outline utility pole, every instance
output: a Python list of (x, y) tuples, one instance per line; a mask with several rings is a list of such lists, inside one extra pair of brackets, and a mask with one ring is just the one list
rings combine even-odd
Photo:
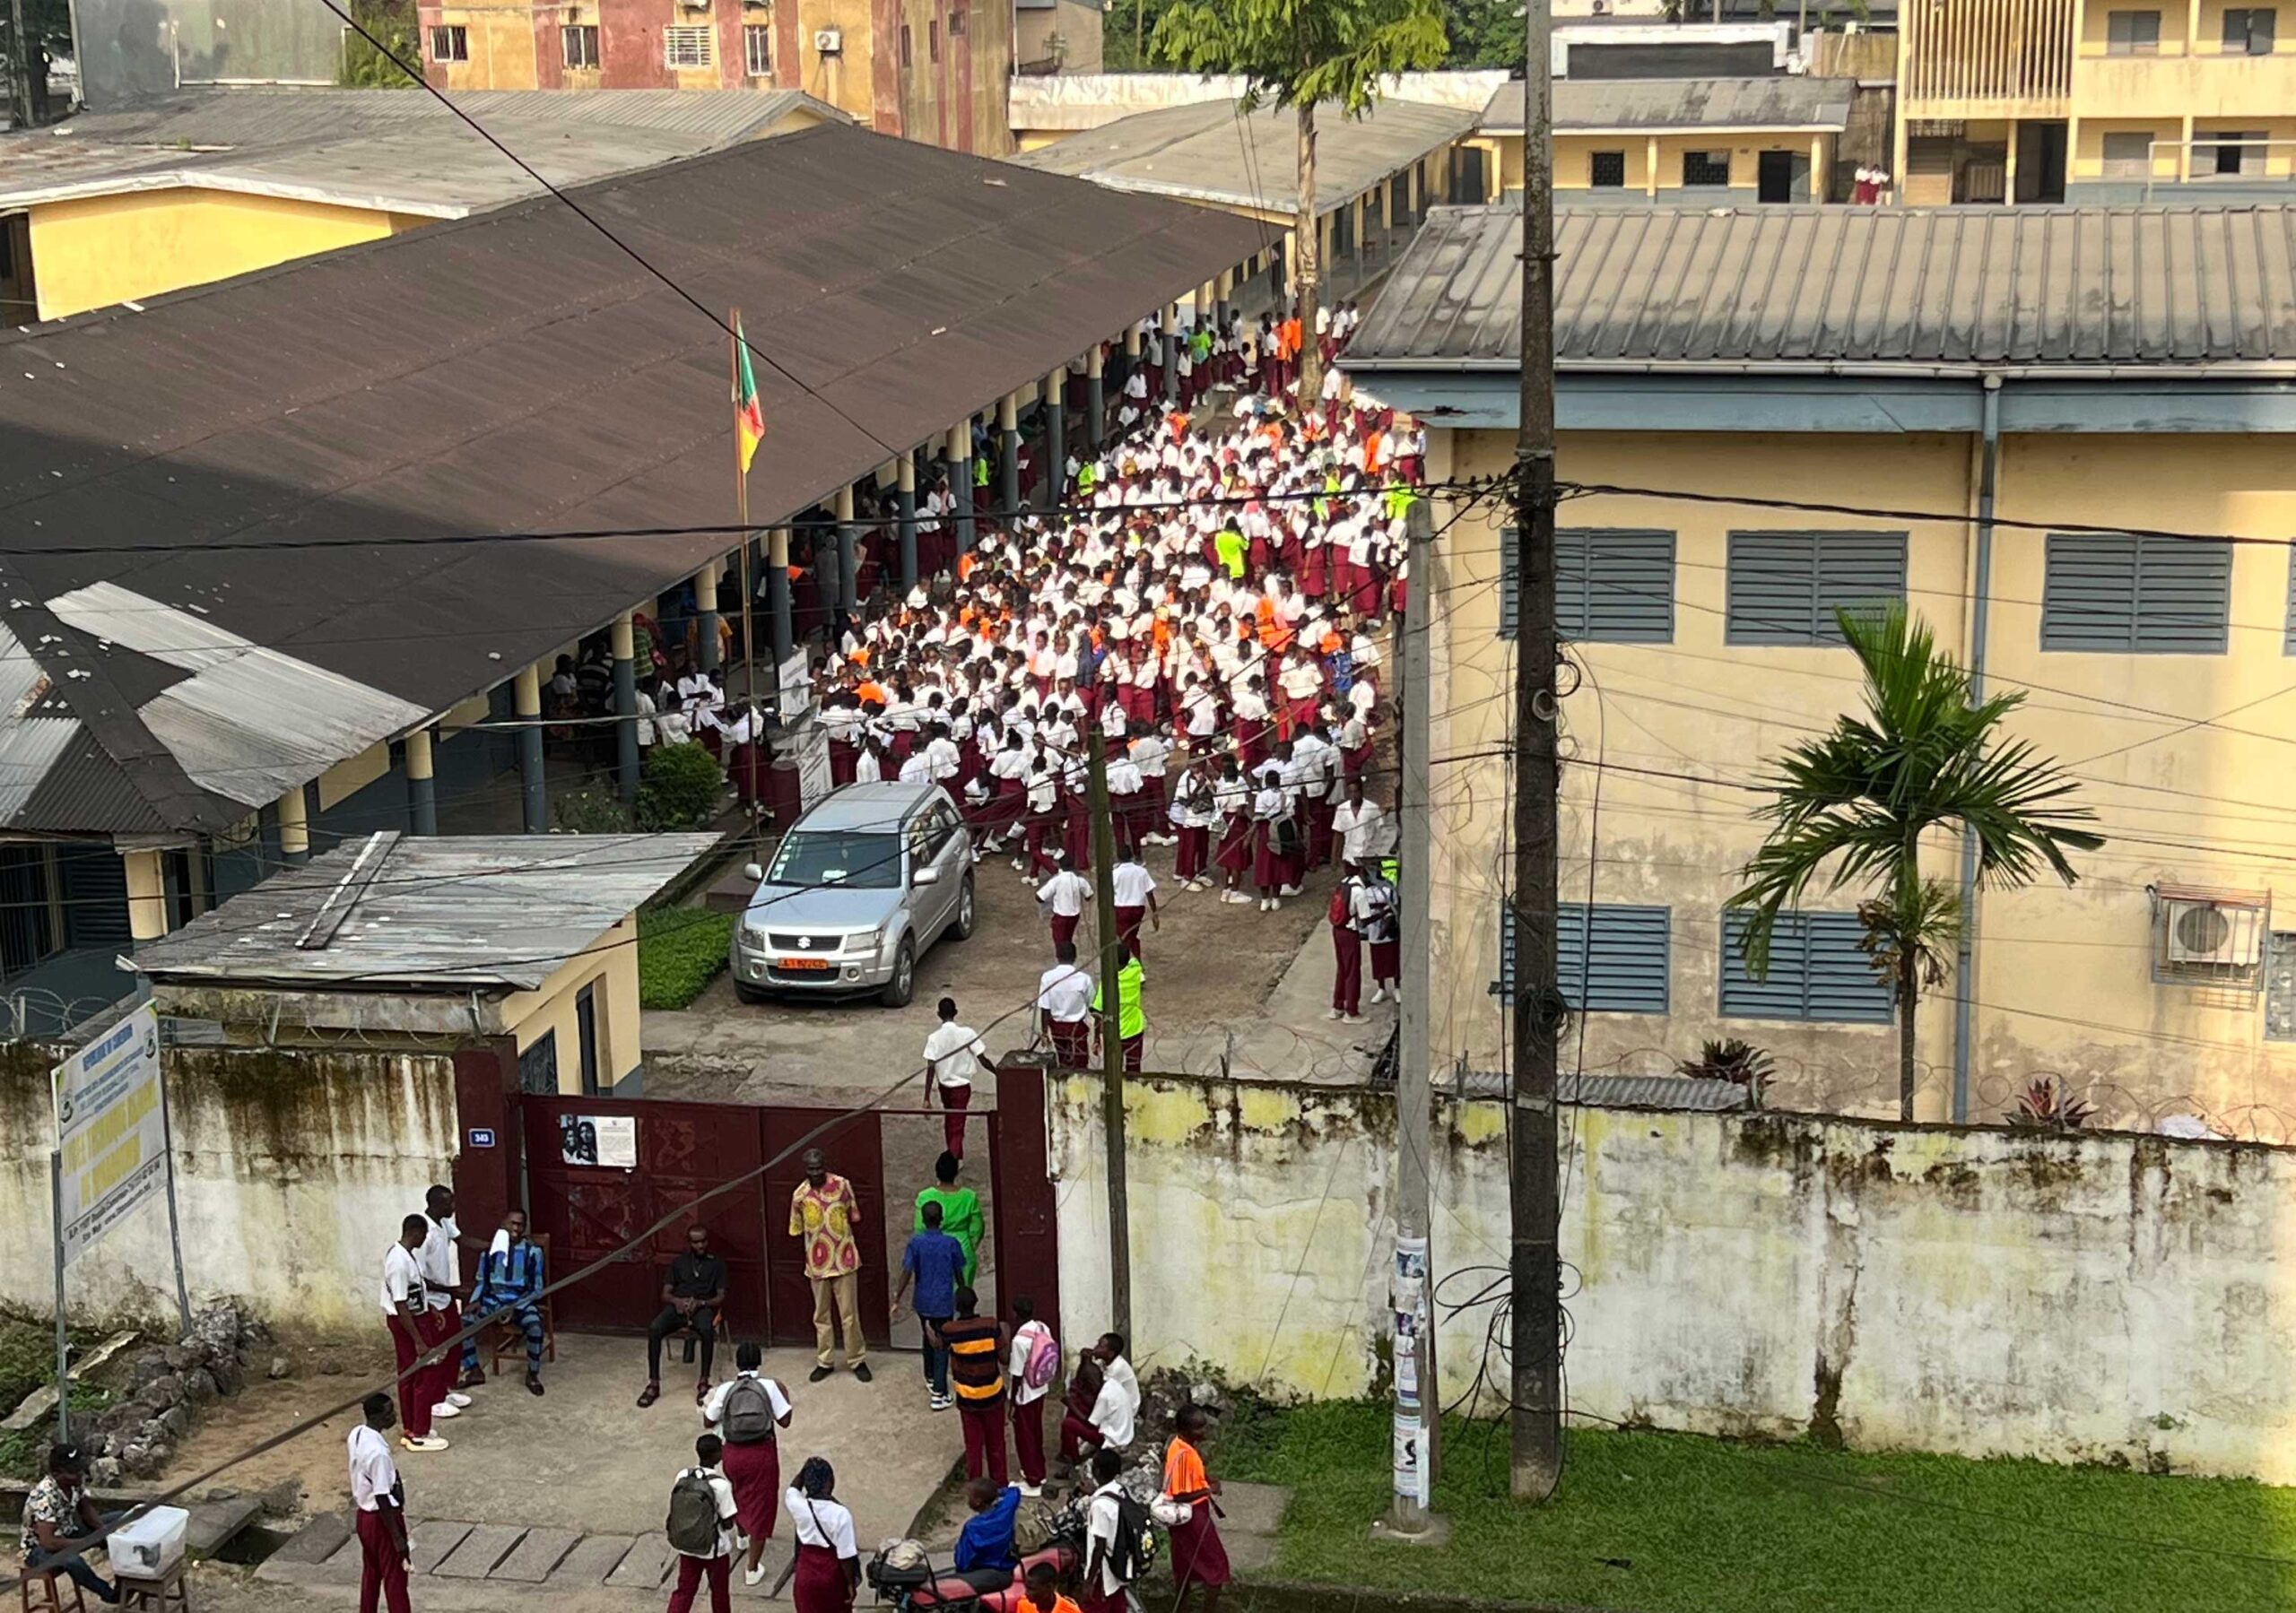
[(1560, 1482), (1561, 1428), (1557, 1096), (1558, 818), (1555, 555), (1555, 429), (1552, 306), (1552, 0), (1526, 0), (1520, 411), (1517, 460), (1516, 559), (1520, 594), (1515, 671), (1515, 796), (1512, 805), (1515, 958), (1510, 1017), (1511, 1493), (1517, 1499), (1544, 1500)]
[(1110, 1293), (1113, 1330), (1130, 1340), (1132, 1335), (1126, 1114), (1124, 1101), (1124, 1054), (1118, 975), (1122, 962), (1113, 888), (1114, 839), (1106, 772), (1105, 749), (1096, 727), (1083, 737), (1088, 751), (1088, 797), (1092, 817), (1092, 851), (1100, 964), (1103, 1112), (1109, 1199)]
[(1430, 915), (1427, 896), (1432, 888), (1430, 769), (1432, 690), (1430, 618), (1432, 524), (1429, 501), (1414, 500), (1406, 516), (1411, 588), (1402, 626), (1400, 700), (1404, 715), (1398, 802), (1403, 970), (1397, 1067), (1396, 1241), (1390, 1279), (1395, 1449), (1415, 1451), (1415, 1461), (1396, 1463), (1388, 1514), (1374, 1530), (1375, 1537), (1422, 1543), (1442, 1538), (1441, 1522), (1429, 1512), (1437, 1469), (1441, 1399), (1436, 1373), (1431, 1181), (1431, 1092), (1429, 1064)]
[(11, 105), (18, 127), (30, 127), (35, 122), (32, 105), (30, 48), (28, 40), (23, 0), (11, 0), (10, 23)]

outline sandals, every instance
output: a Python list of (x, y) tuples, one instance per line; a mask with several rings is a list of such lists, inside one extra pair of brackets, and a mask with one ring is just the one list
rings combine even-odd
[(641, 1409), (648, 1408), (659, 1399), (660, 1390), (658, 1383), (649, 1382), (637, 1399), (637, 1406)]
[(695, 1402), (698, 1407), (705, 1404), (712, 1385), (709, 1380), (702, 1379), (698, 1382), (695, 1395)]

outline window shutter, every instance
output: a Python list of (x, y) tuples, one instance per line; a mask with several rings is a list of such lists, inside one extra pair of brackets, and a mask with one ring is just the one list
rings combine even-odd
[(1876, 976), (1870, 959), (1858, 945), (1864, 929), (1854, 913), (1804, 913), (1806, 989), (1805, 1019), (1856, 1023), (1887, 1023), (1893, 1018), (1891, 989)]
[(1575, 529), (1557, 533), (1557, 593), (1561, 632), (1565, 638), (1589, 642), (1670, 643), (1674, 636), (1674, 533), (1652, 530)]
[(2220, 542), (2152, 537), (2136, 539), (2137, 593), (2133, 648), (2143, 654), (2222, 654), (2228, 646), (2231, 545)]
[(1499, 613), (1498, 637), (1511, 642), (1518, 635), (1520, 590), (1518, 554), (1518, 528), (1501, 528), (1500, 535)]
[(1562, 995), (1573, 1008), (1587, 1011), (1662, 1014), (1668, 1012), (1670, 910), (1663, 906), (1562, 904), (1558, 917), (1558, 980)]
[(1902, 603), (1906, 597), (1907, 538), (1901, 533), (1830, 533), (1816, 534), (1817, 590), (1814, 637), (1817, 642), (1839, 645), (1844, 641), (1837, 611), (1884, 611), (1891, 603)]
[(1803, 929), (1796, 914), (1781, 914), (1773, 930), (1767, 976), (1757, 980), (1749, 971), (1740, 950), (1749, 915), (1739, 910), (1726, 909), (1723, 912), (1721, 974), (1719, 1004), (1722, 1017), (1795, 1019), (1803, 1018), (1805, 955)]
[(2123, 535), (2057, 533), (2047, 538), (2041, 648), (2046, 651), (2124, 651), (2133, 644), (2136, 567), (2135, 539)]
[(1731, 645), (1787, 645), (1810, 643), (1814, 629), (1816, 539), (1811, 533), (1732, 532), (1727, 542), (1726, 640)]

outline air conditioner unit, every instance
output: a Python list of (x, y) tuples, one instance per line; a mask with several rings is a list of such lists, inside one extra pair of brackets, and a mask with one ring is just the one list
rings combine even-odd
[(813, 36), (813, 45), (817, 54), (824, 56), (841, 54), (842, 45), (842, 30), (834, 26), (817, 30)]
[(2245, 970), (2260, 964), (2264, 931), (2252, 906), (2229, 906), (2214, 900), (2163, 898), (2163, 913), (2168, 959), (2171, 968)]

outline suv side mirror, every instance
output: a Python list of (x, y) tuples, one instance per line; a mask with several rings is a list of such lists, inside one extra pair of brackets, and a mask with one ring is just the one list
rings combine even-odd
[(763, 872), (761, 865), (754, 861), (745, 864), (743, 871), (743, 876), (745, 880), (754, 882), (761, 881), (763, 878)]
[(925, 886), (938, 883), (940, 877), (939, 870), (929, 865), (918, 867), (912, 876), (912, 884), (916, 886)]

